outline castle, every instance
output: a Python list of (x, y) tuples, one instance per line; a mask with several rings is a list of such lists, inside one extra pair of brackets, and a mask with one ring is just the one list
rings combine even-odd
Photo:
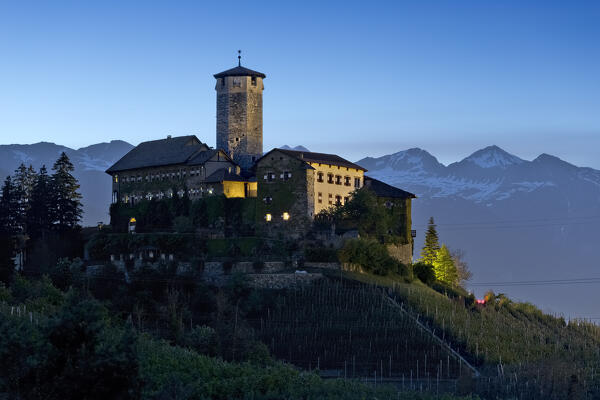
[(227, 198), (256, 198), (257, 225), (261, 225), (266, 233), (290, 226), (303, 230), (319, 212), (333, 206), (346, 204), (353, 192), (366, 186), (385, 204), (402, 210), (405, 220), (402, 224), (405, 236), (410, 239), (410, 202), (414, 195), (366, 176), (364, 168), (337, 155), (275, 148), (263, 154), (262, 102), (265, 74), (243, 67), (239, 61), (237, 67), (215, 74), (217, 98), (216, 148), (211, 148), (194, 136), (173, 137), (140, 143), (106, 171), (112, 178), (112, 201), (133, 205), (140, 201), (172, 197), (175, 190), (179, 196), (186, 194), (193, 200), (209, 196), (223, 195)]

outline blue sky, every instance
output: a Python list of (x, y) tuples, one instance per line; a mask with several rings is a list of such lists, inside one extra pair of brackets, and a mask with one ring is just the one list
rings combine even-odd
[(445, 163), (461, 159), (477, 149), (493, 144), (528, 160), (546, 151), (576, 164), (600, 168), (600, 2), (462, 1), (377, 2), (210, 2), (66, 2), (0, 2), (0, 144), (46, 141), (77, 147), (118, 138), (133, 143), (173, 135), (194, 134), (211, 145), (215, 144), (215, 95), (213, 74), (235, 66), (237, 49), (243, 49), (242, 65), (266, 73), (264, 100), (264, 150), (285, 144), (302, 144), (315, 151), (334, 152), (355, 160), (367, 155), (377, 156), (415, 147), (425, 148)]

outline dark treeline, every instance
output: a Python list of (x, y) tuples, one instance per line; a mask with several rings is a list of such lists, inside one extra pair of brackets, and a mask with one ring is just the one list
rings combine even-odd
[(51, 174), (44, 165), (36, 172), (32, 166), (27, 167), (22, 163), (11, 176), (7, 176), (3, 184), (0, 203), (0, 281), (9, 282), (14, 269), (13, 257), (19, 255), (21, 267), (31, 274), (39, 274), (44, 266), (54, 264), (58, 258), (77, 254), (81, 246), (79, 222), (82, 214), (81, 196), (78, 191), (79, 183), (72, 174), (74, 168), (67, 155), (63, 152), (53, 165)]

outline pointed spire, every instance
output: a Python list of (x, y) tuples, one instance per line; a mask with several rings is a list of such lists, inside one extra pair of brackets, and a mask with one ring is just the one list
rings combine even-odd
[(241, 50), (238, 50), (238, 66), (241, 66)]

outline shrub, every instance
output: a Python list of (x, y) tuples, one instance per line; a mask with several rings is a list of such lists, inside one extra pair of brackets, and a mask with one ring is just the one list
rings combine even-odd
[(213, 356), (217, 354), (217, 336), (215, 331), (213, 328), (206, 326), (196, 326), (184, 335), (184, 345), (192, 349), (201, 354), (209, 355)]
[(417, 262), (419, 263), (413, 264), (413, 272), (416, 277), (424, 283), (430, 286), (435, 282), (435, 274), (433, 266), (422, 262)]
[(195, 231), (194, 226), (191, 219), (189, 217), (183, 216), (179, 216), (175, 218), (173, 223), (173, 227), (177, 233), (191, 233)]
[(407, 276), (409, 273), (408, 268), (397, 260), (390, 256), (385, 245), (371, 239), (353, 239), (347, 241), (344, 246), (339, 252), (338, 255), (341, 262), (357, 265), (367, 271), (372, 272), (377, 275), (386, 275), (391, 272), (395, 272)]

